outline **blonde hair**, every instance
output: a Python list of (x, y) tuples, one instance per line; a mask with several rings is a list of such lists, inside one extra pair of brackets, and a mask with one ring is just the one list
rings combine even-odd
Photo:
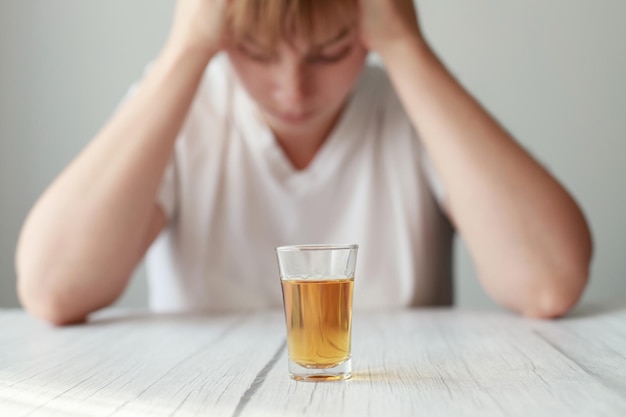
[(229, 12), (229, 19), (233, 37), (235, 41), (241, 41), (247, 36), (253, 36), (254, 40), (268, 50), (273, 50), (281, 39), (289, 39), (294, 36), (300, 36), (309, 42), (313, 42), (316, 36), (323, 35), (329, 31), (337, 28), (338, 24), (349, 24), (356, 21), (357, 11), (357, 0), (232, 0)]

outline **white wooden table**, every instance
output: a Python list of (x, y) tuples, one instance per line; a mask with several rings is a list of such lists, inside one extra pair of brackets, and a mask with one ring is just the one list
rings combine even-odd
[(353, 334), (354, 377), (350, 381), (318, 383), (292, 381), (287, 374), (284, 320), (281, 312), (220, 316), (153, 316), (137, 312), (119, 313), (79, 326), (55, 329), (17, 310), (0, 310), (0, 416), (173, 416), (385, 416), (626, 416), (626, 306), (619, 308), (584, 311), (559, 321), (531, 321), (504, 313), (440, 309), (355, 314)]

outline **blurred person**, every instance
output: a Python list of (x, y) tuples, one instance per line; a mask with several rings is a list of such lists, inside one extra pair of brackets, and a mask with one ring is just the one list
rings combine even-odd
[[(496, 302), (525, 316), (547, 318), (562, 316), (577, 302), (587, 282), (592, 249), (590, 230), (580, 209), (568, 192), (503, 129), (444, 67), (421, 32), (415, 6), (408, 0), (178, 0), (170, 34), (158, 57), (101, 130), (40, 197), (24, 223), (16, 254), (19, 296), (27, 311), (58, 326), (83, 321), (90, 313), (113, 303), (123, 292), (136, 266), (146, 256), (151, 308), (156, 311), (213, 310), (223, 311), (274, 308), (282, 305), (274, 246), (302, 243), (358, 243), (360, 248), (355, 287), (355, 308), (390, 308), (452, 304), (452, 242), (455, 231), (466, 242), (483, 287)], [(370, 51), (381, 57), (383, 68), (367, 62)]]

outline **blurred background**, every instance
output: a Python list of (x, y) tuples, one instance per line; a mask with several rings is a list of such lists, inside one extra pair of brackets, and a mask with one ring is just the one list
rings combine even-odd
[[(595, 251), (591, 281), (584, 295), (582, 304), (597, 304), (626, 298), (626, 221), (622, 218), (626, 212), (626, 85), (626, 2), (622, 0), (527, 0), (521, 3), (490, 0), (421, 0), (417, 2), (422, 26), (435, 50), (464, 85), (570, 190), (584, 209), (594, 231)], [(42, 191), (101, 127), (132, 83), (140, 77), (147, 63), (155, 57), (167, 35), (175, 0), (62, 0), (1, 0), (0, 5), (0, 308), (18, 307), (13, 256), (19, 229), (28, 211)], [(461, 240), (455, 246), (456, 304), (463, 307), (495, 308), (477, 281), (471, 260)], [(145, 307), (147, 298), (144, 273), (140, 266), (119, 305)]]

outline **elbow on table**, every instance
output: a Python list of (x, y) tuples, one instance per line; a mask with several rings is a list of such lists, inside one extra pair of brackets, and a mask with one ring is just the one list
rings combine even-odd
[(539, 280), (539, 287), (528, 295), (521, 309), (521, 313), (525, 316), (530, 318), (547, 319), (553, 319), (561, 317), (570, 311), (578, 302), (582, 294), (588, 280), (589, 270), (587, 264), (583, 267), (570, 269), (568, 272), (553, 273)]
[(40, 297), (20, 294), (19, 298), (24, 309), (34, 316), (54, 326), (58, 327), (81, 323), (85, 321), (86, 315), (78, 315), (67, 308), (61, 298), (53, 295), (48, 295), (44, 297)]
[[(74, 309), (73, 303), (68, 302), (67, 297), (59, 292), (49, 288), (43, 284), (36, 284), (33, 280), (18, 273), (18, 297), (20, 302), (24, 309), (34, 316), (54, 326), (64, 326), (84, 322), (86, 315), (78, 314)], [(46, 282), (54, 282), (52, 281), (43, 281)]]

